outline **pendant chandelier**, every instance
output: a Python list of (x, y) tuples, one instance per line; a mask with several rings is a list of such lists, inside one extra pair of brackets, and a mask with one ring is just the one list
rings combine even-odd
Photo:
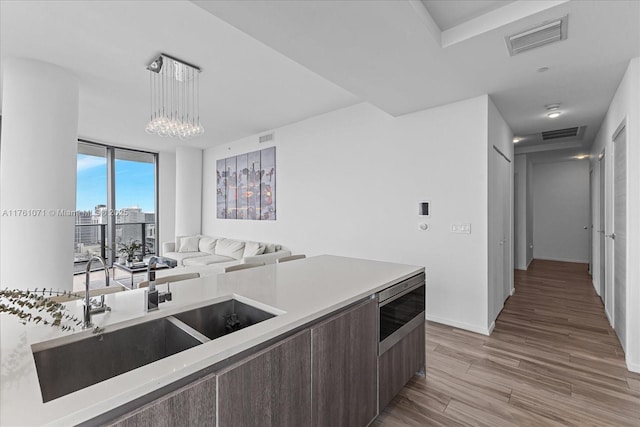
[(150, 120), (145, 130), (151, 134), (156, 134), (162, 137), (177, 137), (184, 140), (204, 134), (204, 129), (200, 122), (199, 111), (199, 78), (200, 68), (162, 53), (146, 67), (150, 72)]

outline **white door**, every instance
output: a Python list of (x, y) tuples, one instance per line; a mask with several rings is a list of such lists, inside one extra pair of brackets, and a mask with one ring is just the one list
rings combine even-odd
[(627, 172), (626, 155), (627, 149), (625, 128), (623, 127), (614, 138), (614, 223), (613, 232), (610, 236), (614, 241), (613, 259), (614, 287), (614, 327), (622, 346), (626, 351), (626, 239), (627, 185), (626, 176)]
[(592, 275), (593, 273), (593, 221), (592, 217), (593, 205), (593, 199), (592, 195), (593, 185), (593, 169), (590, 169), (589, 176), (589, 215), (588, 226), (586, 227), (588, 231), (589, 239), (588, 245), (589, 249), (589, 274)]
[(511, 222), (511, 210), (512, 206), (511, 199), (511, 186), (513, 182), (511, 176), (511, 163), (503, 158), (500, 163), (502, 186), (502, 202), (503, 222), (502, 226), (503, 242), (502, 256), (503, 260), (503, 276), (502, 303), (510, 296), (511, 278), (513, 275), (513, 269), (511, 261), (512, 255), (510, 238)]
[(510, 162), (495, 146), (490, 159), (490, 207), (489, 211), (490, 231), (489, 235), (491, 256), (490, 267), (490, 310), (492, 318), (496, 317), (504, 306), (504, 302), (510, 293), (510, 285), (509, 274), (512, 274), (510, 259), (511, 253), (509, 240), (511, 224), (510, 216), (511, 204), (511, 191)]
[(605, 227), (605, 167), (606, 163), (604, 154), (600, 157), (599, 164), (599, 221), (598, 225), (599, 245), (599, 287), (601, 300), (606, 308), (606, 250)]

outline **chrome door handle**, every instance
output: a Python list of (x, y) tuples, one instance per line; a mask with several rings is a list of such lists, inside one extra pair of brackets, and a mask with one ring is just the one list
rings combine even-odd
[(605, 235), (605, 237), (608, 237), (612, 239), (613, 240), (615, 240), (616, 235), (614, 234), (616, 233), (612, 233), (608, 235)]
[(586, 226), (585, 226), (582, 228), (586, 230), (589, 228)]

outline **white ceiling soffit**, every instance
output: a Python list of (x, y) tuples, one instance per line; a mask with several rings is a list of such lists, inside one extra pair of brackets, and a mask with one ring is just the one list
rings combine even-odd
[(589, 161), (589, 151), (579, 147), (560, 146), (552, 150), (542, 151), (516, 152), (515, 155), (521, 155), (526, 154), (528, 160), (535, 164), (546, 163), (554, 163), (568, 161)]
[(584, 151), (584, 146), (581, 142), (577, 141), (572, 141), (568, 142), (561, 142), (553, 144), (536, 145), (528, 146), (516, 146), (514, 150), (515, 154), (526, 154), (531, 153), (561, 150), (570, 149), (576, 149), (579, 151)]
[(440, 30), (444, 31), (471, 20), (513, 2), (513, 0), (456, 0), (452, 8), (451, 0), (420, 0), (438, 26)]
[(442, 32), (441, 39), (442, 47), (447, 47), (461, 42), (518, 21), (547, 10), (551, 9), (569, 1), (570, 0), (555, 0), (539, 1), (522, 0), (506, 4), (502, 7), (496, 9), (474, 18)]
[[(67, 69), (78, 77), (80, 85), (79, 136), (95, 141), (159, 151), (171, 150), (175, 147), (185, 145), (203, 148), (232, 141), (361, 102), (357, 97), (338, 86), (187, 1), (0, 1), (0, 69), (5, 57), (24, 57), (51, 63)], [(147, 134), (144, 129), (149, 119), (149, 73), (145, 65), (161, 51), (201, 67), (200, 84), (200, 116), (206, 131), (203, 136), (187, 141)]]

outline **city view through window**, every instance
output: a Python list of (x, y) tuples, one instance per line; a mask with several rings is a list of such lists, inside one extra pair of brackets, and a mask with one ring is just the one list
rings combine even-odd
[[(143, 244), (141, 249), (135, 253), (138, 258), (156, 253), (156, 181), (156, 161), (154, 154), (103, 146), (79, 142), (77, 162), (76, 217), (74, 252), (75, 273), (83, 272), (90, 257), (96, 255), (104, 257), (109, 263), (119, 260), (121, 245), (136, 242)], [(113, 159), (113, 181), (109, 177), (109, 159)], [(112, 204), (108, 201), (110, 192), (114, 195)], [(110, 248), (116, 248), (114, 260)], [(114, 187), (109, 191), (110, 182)]]

